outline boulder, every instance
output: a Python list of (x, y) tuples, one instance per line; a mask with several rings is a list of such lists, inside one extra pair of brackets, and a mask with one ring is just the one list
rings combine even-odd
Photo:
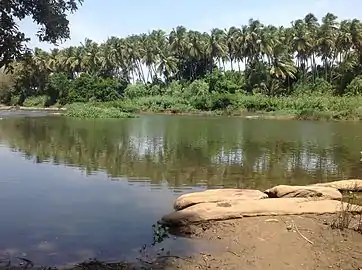
[(348, 180), (343, 180), (325, 183), (320, 183), (312, 185), (311, 186), (330, 187), (335, 188), (341, 191), (347, 191), (358, 192), (362, 192), (362, 180), (358, 179), (352, 179)]
[(342, 196), (341, 192), (336, 188), (320, 186), (295, 186), (283, 185), (279, 185), (265, 191), (268, 196), (272, 198), (315, 198), (326, 199), (341, 200)]
[(221, 202), (226, 201), (253, 199), (257, 200), (260, 199), (268, 198), (268, 195), (258, 190), (244, 189), (211, 189), (204, 191), (200, 192), (196, 192), (182, 195), (175, 200), (174, 207), (175, 210), (181, 210), (193, 205), (201, 203)]
[(354, 212), (362, 212), (362, 206), (352, 205), (347, 206), (347, 204), (334, 200), (319, 200), (304, 198), (270, 198), (272, 199), (254, 200), (235, 200), (227, 202), (206, 203), (202, 203), (194, 205), (179, 211), (174, 212), (164, 216), (162, 219), (163, 222), (171, 226), (182, 226), (194, 223), (199, 223), (217, 220), (225, 220), (245, 217), (262, 216), (294, 215), (309, 214), (319, 214), (336, 213), (348, 209)]

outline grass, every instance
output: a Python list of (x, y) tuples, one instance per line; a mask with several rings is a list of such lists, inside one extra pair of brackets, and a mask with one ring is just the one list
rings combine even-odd
[(336, 216), (331, 225), (332, 229), (337, 229), (342, 231), (346, 229), (352, 229), (362, 234), (362, 212), (358, 209), (362, 203), (361, 198), (357, 197), (355, 193), (351, 192), (346, 195), (342, 201), (341, 207), (341, 211), (336, 214)]
[(63, 114), (68, 117), (84, 119), (95, 119), (99, 118), (103, 119), (118, 118), (131, 118), (135, 117), (135, 115), (131, 113), (121, 111), (120, 109), (113, 107), (99, 107), (92, 104), (72, 104), (67, 106), (67, 111)]

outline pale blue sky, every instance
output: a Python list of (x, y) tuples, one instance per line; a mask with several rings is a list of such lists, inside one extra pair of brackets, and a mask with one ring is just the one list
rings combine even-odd
[[(153, 29), (162, 29), (169, 31), (180, 24), (192, 29), (202, 31), (208, 31), (212, 28), (227, 28), (231, 26), (239, 26), (247, 23), (250, 18), (259, 19), (265, 24), (284, 25), (290, 25), (291, 21), (304, 17), (307, 13), (311, 12), (320, 18), (328, 12), (332, 12), (341, 19), (356, 18), (362, 19), (362, 5), (361, 0), (305, 0), (301, 1), (281, 0), (270, 1), (266, 0), (189, 0), (134, 0), (130, 1), (112, 0), (85, 0), (83, 5), (75, 14), (70, 16), (71, 39), (60, 46), (77, 45), (87, 37), (100, 43), (111, 36), (126, 36), (130, 34), (147, 32)], [(34, 35), (36, 28), (29, 19), (20, 24), (22, 28), (32, 39), (30, 47), (39, 46), (47, 49), (53, 46), (39, 43)]]

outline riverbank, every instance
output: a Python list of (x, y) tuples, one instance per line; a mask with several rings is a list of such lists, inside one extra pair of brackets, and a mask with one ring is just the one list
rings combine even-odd
[(59, 112), (65, 112), (66, 110), (66, 108), (62, 107), (33, 107), (15, 106), (10, 106), (0, 105), (0, 111), (40, 111)]
[[(268, 96), (260, 94), (249, 95), (244, 93), (209, 93), (201, 96), (187, 95), (183, 93), (175, 95), (166, 94), (162, 95), (154, 95), (146, 91), (135, 95), (125, 94), (123, 98), (105, 102), (94, 101), (86, 103), (73, 103), (62, 106), (56, 104), (49, 108), (42, 107), (42, 104), (46, 104), (47, 97), (30, 97), (24, 101), (24, 107), (0, 106), (0, 110), (3, 109), (8, 110), (16, 108), (23, 110), (28, 110), (65, 111), (68, 109), (75, 109), (72, 111), (81, 111), (82, 107), (93, 108), (101, 108), (101, 110), (118, 110), (118, 113), (112, 113), (112, 115), (120, 116), (119, 112), (131, 114), (172, 114), (181, 115), (228, 116), (252, 118), (275, 119), (325, 120), (362, 120), (362, 98), (359, 96), (336, 96), (328, 94), (323, 95), (314, 93), (286, 96)], [(38, 101), (43, 99), (43, 103)]]
[(233, 220), (221, 221), (205, 224), (201, 227), (195, 226), (189, 233), (189, 237), (197, 239), (207, 239), (213, 245), (219, 247), (220, 251), (208, 253), (201, 253), (189, 258), (169, 258), (166, 269), (246, 269), (251, 270), (274, 269), (354, 269), (359, 269), (362, 265), (362, 234), (351, 230), (334, 230), (331, 226), (335, 219), (335, 215), (303, 215), (301, 216), (287, 216), (273, 217), (269, 216), (259, 217), (253, 217)]
[(305, 186), (294, 186), (280, 185), (263, 191), (248, 189), (216, 189), (190, 193), (182, 195), (175, 200), (174, 207), (175, 211), (162, 217), (162, 223), (170, 227), (172, 231), (193, 238), (207, 240), (220, 251), (207, 254), (199, 254), (189, 259), (176, 259), (172, 261), (176, 268), (181, 269), (279, 269), (358, 269), (362, 264), (362, 210), (360, 198), (358, 193), (362, 191), (362, 180), (355, 179), (316, 184)]
[(250, 111), (243, 109), (204, 111), (200, 110), (180, 111), (169, 109), (160, 109), (160, 110), (140, 108), (125, 108), (121, 105), (114, 105), (107, 103), (85, 103), (83, 104), (73, 104), (62, 107), (44, 107), (6, 106), (0, 105), (0, 111), (35, 111), (48, 112), (57, 115), (63, 115), (75, 118), (132, 118), (138, 115), (172, 115), (195, 116), (205, 116), (215, 117), (219, 116), (236, 117), (251, 119), (263, 119), (286, 120), (311, 120), (334, 121), (360, 121), (362, 118), (362, 114), (356, 113), (321, 111), (309, 110), (299, 111), (287, 110), (265, 111), (261, 110), (255, 111)]
[[(227, 270), (244, 269), (253, 270), (276, 269), (294, 269), (298, 270), (311, 269), (350, 269), (356, 270), (362, 267), (362, 234), (350, 229), (341, 230), (333, 229), (331, 225), (335, 222), (335, 215), (328, 214), (324, 215), (310, 215), (287, 216), (273, 216), (255, 217), (206, 223), (201, 226), (191, 226), (186, 236), (195, 240), (208, 241), (209, 246), (213, 246), (212, 251), (202, 251), (190, 257), (182, 257), (172, 254), (151, 258), (145, 258), (135, 265), (123, 262), (105, 263), (97, 261), (85, 262), (75, 266), (63, 268), (67, 270), (81, 270), (85, 269), (94, 270), (109, 270), (160, 269), (171, 270), (180, 269), (184, 270), (203, 269), (222, 269)], [(0, 269), (11, 269), (16, 270), (25, 269), (25, 267), (1, 268)]]

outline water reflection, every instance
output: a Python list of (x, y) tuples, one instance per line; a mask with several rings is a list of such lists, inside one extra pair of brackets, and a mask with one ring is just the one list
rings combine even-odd
[(4, 119), (0, 124), (0, 141), (12, 149), (24, 153), (25, 157), (37, 163), (65, 164), (82, 168), (89, 174), (99, 171), (104, 171), (114, 179), (125, 178), (130, 182), (146, 180), (154, 184), (166, 183), (171, 187), (203, 185), (210, 186), (231, 186), (261, 188), (280, 183), (306, 184), (311, 182), (361, 176), (359, 153), (362, 143), (361, 133), (362, 125), (358, 123), (337, 123), (255, 120), (244, 120), (233, 118), (219, 118), (147, 116), (137, 119), (98, 121), (85, 121), (55, 117)]
[[(152, 241), (152, 225), (164, 214), (172, 210), (172, 202), (179, 194), (208, 187), (226, 186), (264, 189), (276, 184), (301, 184), (345, 178), (361, 178), (360, 149), (362, 145), (362, 125), (358, 123), (336, 123), (258, 120), (246, 120), (235, 118), (145, 116), (137, 119), (88, 121), (54, 117), (40, 117), (33, 118), (11, 117), (0, 120), (0, 211), (1, 215), (0, 236), (0, 253), (20, 255), (26, 253), (28, 257), (39, 263), (56, 264), (63, 262), (75, 262), (95, 256), (106, 260), (134, 258), (143, 244)], [(198, 247), (187, 242), (174, 244), (171, 240), (163, 243), (167, 248), (180, 249), (186, 244), (189, 252)]]

